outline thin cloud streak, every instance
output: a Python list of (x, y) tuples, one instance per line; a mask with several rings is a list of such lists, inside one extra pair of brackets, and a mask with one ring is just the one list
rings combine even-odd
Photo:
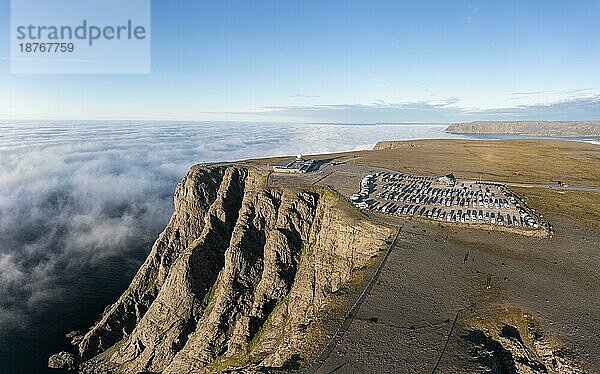
[[(600, 94), (586, 97), (570, 97), (548, 103), (538, 104), (522, 104), (509, 107), (489, 109), (467, 108), (459, 106), (460, 102), (459, 98), (449, 98), (444, 100), (426, 101), (419, 101), (403, 103), (390, 103), (379, 101), (369, 104), (343, 104), (292, 106), (269, 106), (253, 111), (226, 112), (238, 115), (250, 114), (264, 117), (265, 119), (282, 117), (299, 119), (309, 121), (356, 123), (391, 123), (414, 122), (445, 123), (475, 120), (517, 120), (521, 119), (544, 120), (589, 120), (600, 119)], [(572, 90), (574, 94), (587, 91), (587, 89)], [(538, 93), (526, 93), (529, 95)]]
[(288, 97), (293, 98), (318, 98), (321, 96), (317, 95), (305, 94), (295, 93), (297, 94), (289, 94)]

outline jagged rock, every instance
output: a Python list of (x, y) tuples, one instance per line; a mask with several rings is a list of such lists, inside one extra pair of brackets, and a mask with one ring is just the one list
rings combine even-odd
[(330, 296), (348, 284), (376, 253), (385, 247), (385, 241), (392, 233), (392, 229), (368, 221), (330, 190), (323, 188), (299, 189), (284, 188), (274, 189), (266, 188), (266, 174), (256, 169), (231, 166), (207, 167), (194, 166), (178, 186), (175, 196), (175, 212), (130, 286), (117, 302), (106, 309), (101, 319), (78, 344), (81, 358), (87, 361), (78, 368), (83, 372), (144, 372), (185, 373), (265, 366), (280, 367), (299, 361), (308, 354), (304, 346), (311, 338), (306, 331), (326, 308)]
[(560, 347), (553, 347), (541, 330), (528, 323), (526, 344), (519, 329), (506, 323), (498, 332), (493, 332), (474, 329), (463, 331), (462, 338), (473, 345), (471, 352), (476, 360), (482, 365), (481, 372), (502, 373), (526, 373), (535, 374), (558, 373), (569, 373), (574, 374), (583, 373), (575, 361), (569, 354), (565, 354)]
[(216, 198), (217, 191), (223, 177), (224, 168), (202, 168), (195, 165), (177, 186), (174, 198), (174, 204), (175, 210), (167, 226), (153, 246), (150, 254), (134, 278), (131, 284), (116, 303), (106, 308), (99, 322), (91, 328), (78, 345), (80, 354), (85, 359), (96, 355), (109, 348), (131, 333), (148, 309), (156, 297), (169, 272), (172, 265), (179, 256), (201, 233), (204, 223), (204, 215)]
[(71, 370), (75, 368), (76, 360), (76, 356), (71, 353), (63, 351), (53, 355), (48, 359), (48, 367), (55, 369), (64, 369)]
[(72, 331), (65, 335), (66, 338), (70, 340), (71, 344), (75, 346), (79, 344), (83, 338), (84, 337), (84, 333), (80, 331), (76, 330), (77, 331)]

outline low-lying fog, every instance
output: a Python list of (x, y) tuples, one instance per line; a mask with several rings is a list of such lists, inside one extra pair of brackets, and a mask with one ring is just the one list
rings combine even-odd
[[(114, 122), (80, 123), (20, 122), (16, 123), (0, 122), (0, 334), (4, 328), (28, 328), (32, 319), (41, 317), (45, 311), (75, 302), (76, 290), (82, 278), (101, 271), (106, 279), (112, 278), (110, 272), (121, 273), (126, 267), (132, 274), (142, 260), (151, 243), (165, 225), (172, 210), (172, 193), (177, 182), (193, 163), (301, 153), (314, 153), (369, 148), (378, 140), (443, 137), (443, 125), (386, 125), (370, 126), (250, 124), (244, 123), (154, 123)], [(99, 281), (95, 288), (110, 287)], [(101, 310), (89, 311), (99, 315)]]

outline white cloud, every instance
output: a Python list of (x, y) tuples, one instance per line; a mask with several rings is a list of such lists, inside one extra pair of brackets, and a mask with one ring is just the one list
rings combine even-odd
[(247, 112), (230, 112), (231, 115), (248, 115), (259, 116), (265, 119), (272, 118), (295, 118), (307, 121), (357, 123), (371, 123), (436, 122), (440, 123), (459, 122), (475, 120), (518, 120), (522, 119), (541, 120), (595, 120), (600, 118), (600, 91), (590, 89), (574, 89), (572, 90), (527, 92), (514, 94), (509, 98), (510, 106), (485, 109), (477, 108), (467, 108), (461, 105), (461, 100), (455, 97), (438, 100), (428, 100), (411, 102), (393, 103), (378, 100), (369, 104), (346, 104), (270, 106)]
[(120, 271), (123, 265), (106, 265), (122, 262), (136, 267), (144, 255), (139, 246), (147, 248), (166, 223), (172, 210), (172, 195), (176, 184), (193, 163), (301, 153), (307, 154), (370, 147), (378, 140), (393, 138), (421, 138), (439, 135), (444, 126), (367, 126), (289, 125), (234, 123), (221, 124), (199, 123), (52, 123), (6, 122), (0, 122), (0, 191), (0, 289), (0, 329), (17, 321), (26, 327), (30, 316), (65, 302), (65, 297), (75, 297), (78, 285), (86, 277), (105, 272)]

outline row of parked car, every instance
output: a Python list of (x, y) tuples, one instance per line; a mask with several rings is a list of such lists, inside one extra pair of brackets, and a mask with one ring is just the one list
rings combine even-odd
[(451, 206), (471, 207), (500, 208), (510, 209), (510, 203), (514, 204), (514, 198), (505, 198), (501, 196), (497, 196), (488, 186), (484, 191), (480, 185), (479, 190), (471, 190), (466, 187), (460, 188), (443, 188), (420, 186), (413, 183), (405, 184), (396, 182), (382, 185), (383, 191), (378, 193), (377, 197), (382, 199), (405, 202), (416, 203), (432, 204), (450, 207)]
[(375, 173), (375, 177), (379, 178), (383, 183), (387, 183), (401, 181), (410, 181), (426, 183), (428, 182), (431, 183), (436, 178), (427, 176), (418, 176), (409, 174), (399, 173), (383, 172)]
[[(452, 175), (446, 176), (454, 178), (452, 183), (446, 185), (432, 177), (418, 176), (400, 173), (383, 172), (365, 176), (360, 182), (360, 191), (349, 198), (360, 209), (370, 210), (388, 214), (405, 215), (452, 222), (475, 223), (483, 223), (507, 226), (534, 228), (538, 227), (536, 220), (522, 207), (518, 204), (513, 194), (503, 186), (476, 182), (470, 183), (464, 182), (459, 185)], [(368, 198), (379, 189), (375, 199)]]
[(409, 190), (405, 192), (393, 192), (388, 190), (377, 194), (378, 198), (395, 201), (411, 203), (437, 205), (449, 207), (453, 206), (470, 207), (501, 208), (510, 209), (510, 203), (509, 199), (496, 197), (492, 195), (489, 197), (483, 195), (476, 195), (473, 197), (463, 197), (459, 194), (453, 196), (450, 194), (442, 193), (438, 194), (418, 193)]
[(526, 227), (534, 228), (538, 228), (538, 224), (532, 216), (524, 209), (520, 207), (516, 208), (518, 209), (520, 216), (521, 222), (523, 222), (523, 226)]
[(375, 177), (372, 175), (367, 175), (361, 180), (360, 184), (360, 188), (359, 192), (354, 194), (350, 196), (351, 201), (355, 203), (360, 202), (368, 197), (373, 190)]
[(483, 223), (496, 224), (501, 226), (530, 227), (534, 227), (534, 222), (530, 222), (523, 217), (518, 217), (509, 213), (471, 209), (464, 210), (460, 209), (456, 210), (447, 210), (435, 207), (432, 208), (416, 204), (406, 204), (401, 206), (391, 202), (381, 204), (376, 202), (371, 204), (366, 204), (368, 209), (388, 214), (405, 215), (425, 218), (437, 220), (444, 220), (448, 222), (477, 223)]

